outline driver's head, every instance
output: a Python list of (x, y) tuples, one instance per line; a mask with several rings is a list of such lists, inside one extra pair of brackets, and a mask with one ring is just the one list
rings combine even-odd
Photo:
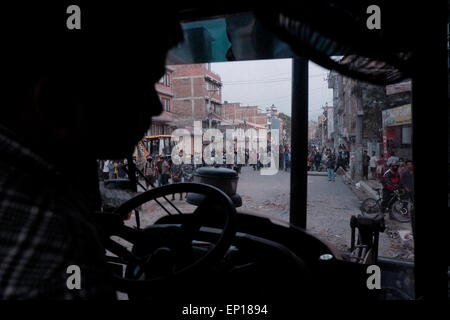
[(0, 88), (3, 115), (0, 122), (20, 136), (36, 151), (53, 159), (84, 157), (97, 158), (123, 158), (131, 154), (135, 145), (149, 127), (152, 115), (161, 113), (161, 105), (153, 85), (164, 75), (166, 55), (169, 49), (182, 40), (181, 27), (169, 11), (159, 7), (145, 8), (137, 4), (114, 4), (106, 2), (93, 1), (80, 4), (80, 29), (69, 30), (66, 25), (71, 14), (67, 13), (67, 7), (72, 3), (16, 5), (12, 8), (5, 9), (6, 14), (0, 23), (9, 25), (0, 26), (3, 42), (2, 82)]

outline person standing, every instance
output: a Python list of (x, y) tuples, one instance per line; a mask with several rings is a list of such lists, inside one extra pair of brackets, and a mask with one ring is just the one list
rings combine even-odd
[(313, 152), (311, 152), (308, 157), (307, 162), (307, 169), (308, 171), (312, 170), (313, 165), (314, 161), (314, 156)]
[(117, 168), (118, 172), (118, 178), (121, 179), (125, 179), (126, 177), (126, 173), (124, 169), (125, 165), (123, 161), (119, 161)]
[(368, 171), (370, 158), (367, 153), (367, 150), (364, 150), (362, 158), (363, 175), (363, 179), (368, 180)]
[(334, 171), (337, 172), (338, 169), (341, 168), (342, 168), (343, 171), (346, 171), (345, 165), (345, 161), (341, 154), (338, 155), (337, 163), (336, 167)]
[(161, 186), (168, 185), (169, 175), (170, 166), (166, 155), (164, 155), (164, 157), (161, 163)]
[(154, 173), (152, 157), (148, 155), (147, 160), (144, 166), (144, 173), (146, 185), (146, 187), (148, 190), (149, 186), (154, 184)]
[(109, 164), (110, 160), (106, 160), (103, 165), (103, 179), (105, 180), (109, 178)]
[(118, 162), (116, 161), (114, 161), (113, 166), (114, 170), (113, 168), (114, 179), (118, 179), (119, 178), (118, 173)]
[(393, 194), (393, 192), (399, 188), (400, 180), (400, 176), (398, 172), (398, 163), (394, 161), (391, 165), (391, 167), (387, 170), (383, 176), (382, 181), (383, 188), (382, 193), (382, 203), (381, 201), (382, 212), (384, 212), (387, 208), (387, 206)]
[[(170, 171), (172, 182), (173, 183), (180, 183), (182, 180), (182, 165), (181, 163), (179, 164), (172, 163), (172, 166), (170, 167)], [(172, 194), (172, 200), (175, 200), (175, 194)], [(182, 200), (182, 198), (183, 194), (181, 192), (180, 194), (180, 200)]]
[(285, 155), (286, 151), (285, 149), (283, 153), (283, 149), (285, 148), (280, 148), (279, 155), (279, 169), (282, 170), (285, 168), (286, 164), (285, 159)]
[(317, 153), (315, 155), (314, 159), (315, 167), (316, 171), (320, 171), (320, 166), (322, 157), (319, 151), (317, 151)]
[(108, 167), (109, 179), (114, 179), (114, 162), (112, 160), (108, 160)]
[(378, 160), (376, 156), (374, 151), (372, 151), (372, 154), (369, 161), (369, 166), (371, 174), (371, 179), (375, 179), (376, 175), (377, 161)]
[(335, 174), (336, 160), (334, 155), (332, 154), (331, 153), (328, 157), (327, 164), (328, 180), (334, 182), (335, 180)]
[(399, 166), (399, 172), (400, 176), (407, 170), (405, 162), (403, 158), (400, 158), (398, 162)]
[(291, 156), (288, 150), (286, 148), (284, 155), (284, 170), (287, 171), (288, 171), (288, 168), (290, 168), (290, 164), (291, 158), (290, 158)]
[(257, 155), (256, 150), (252, 150), (254, 151), (251, 153), (252, 164), (254, 172), (255, 171), (257, 170), (256, 165), (257, 167), (257, 160), (258, 156)]
[(414, 182), (413, 167), (413, 163), (411, 160), (407, 160), (406, 163), (406, 170), (402, 171), (404, 172), (400, 174), (400, 183), (402, 187), (404, 187), (407, 192), (411, 195), (412, 199), (414, 198)]
[(387, 169), (386, 168), (386, 161), (385, 161), (383, 156), (382, 156), (377, 160), (376, 165), (377, 163), (376, 170), (376, 174), (377, 180), (381, 181), (384, 173)]
[(395, 155), (396, 154), (392, 151), (390, 156), (387, 161), (387, 167), (390, 167), (393, 163), (397, 163), (399, 160), (399, 158)]
[(159, 156), (158, 155), (156, 161), (155, 165), (156, 177), (158, 181), (158, 186), (162, 186), (162, 169), (163, 155)]

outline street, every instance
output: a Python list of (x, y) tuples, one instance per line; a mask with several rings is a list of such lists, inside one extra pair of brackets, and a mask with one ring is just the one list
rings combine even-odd
[[(360, 211), (360, 203), (369, 196), (351, 184), (345, 183), (342, 177), (337, 176), (335, 182), (328, 181), (328, 177), (323, 173), (312, 173), (308, 174), (307, 197), (307, 230), (324, 241), (343, 251), (348, 251), (351, 237), (350, 219), (352, 215), (358, 215)], [(265, 215), (271, 218), (289, 222), (290, 172), (280, 170), (276, 175), (264, 176), (258, 171), (254, 171), (252, 167), (243, 167), (239, 176), (237, 192), (242, 197), (242, 207), (238, 208), (253, 211), (261, 215)], [(380, 234), (379, 255), (383, 257), (412, 261), (413, 259), (411, 227), (410, 223), (401, 223), (391, 220), (386, 214), (386, 231)], [(167, 214), (154, 202), (143, 204), (141, 212), (141, 223), (143, 227), (152, 224), (160, 217)], [(186, 203), (185, 199), (179, 201), (179, 195), (176, 195), (176, 200), (172, 202), (183, 212), (193, 212), (195, 206)], [(170, 208), (166, 201), (161, 199), (161, 203)], [(135, 219), (131, 219), (127, 224), (133, 224)]]
[[(348, 251), (350, 243), (351, 231), (349, 223), (351, 216), (359, 213), (360, 202), (368, 196), (351, 185), (344, 182), (341, 177), (337, 176), (335, 182), (329, 182), (326, 175), (309, 174), (308, 178), (307, 195), (307, 230), (323, 241), (342, 251)], [(241, 196), (243, 204), (241, 208), (247, 209), (274, 219), (289, 221), (289, 205), (290, 173), (280, 170), (276, 175), (268, 176), (262, 176), (259, 171), (254, 171), (252, 167), (242, 167), (236, 192)], [(380, 234), (379, 256), (413, 262), (412, 237), (403, 241), (401, 235), (408, 235), (411, 231), (411, 223), (399, 223), (386, 218), (386, 231)], [(152, 224), (159, 218), (167, 214), (154, 202), (143, 204), (141, 211), (141, 226), (144, 227)], [(182, 212), (193, 212), (196, 207), (187, 203), (184, 198), (179, 201), (179, 195), (176, 195), (176, 200), (172, 201)], [(130, 226), (134, 226), (135, 222), (133, 218), (125, 223)], [(127, 299), (126, 294), (119, 293), (119, 299)], [(116, 241), (128, 245), (122, 239), (114, 237)], [(170, 208), (165, 200), (160, 199), (162, 204)]]
[[(353, 186), (345, 183), (341, 177), (337, 176), (335, 182), (329, 182), (327, 175), (308, 175), (307, 196), (307, 230), (311, 233), (341, 250), (348, 250), (350, 243), (351, 231), (349, 223), (351, 216), (360, 213), (360, 202), (368, 196)], [(237, 192), (241, 195), (243, 202), (243, 207), (274, 218), (289, 221), (289, 206), (290, 172), (280, 171), (274, 176), (263, 176), (249, 167), (244, 167), (239, 177)], [(386, 218), (386, 225), (387, 229), (384, 233), (380, 234), (379, 255), (383, 257), (394, 258), (405, 260), (413, 260), (412, 251), (412, 240), (402, 240), (400, 234), (408, 234), (411, 230), (411, 223), (399, 223)]]

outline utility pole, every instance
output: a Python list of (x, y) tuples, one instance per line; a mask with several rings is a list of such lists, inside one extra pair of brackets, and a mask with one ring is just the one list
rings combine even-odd
[(356, 96), (357, 110), (356, 127), (355, 148), (354, 152), (355, 157), (354, 170), (354, 175), (353, 179), (358, 181), (362, 179), (362, 156), (363, 152), (362, 139), (363, 116), (362, 97), (362, 89), (358, 80), (356, 83)]
[(207, 89), (209, 100), (207, 113), (208, 115), (208, 127), (210, 130), (212, 123), (212, 97), (214, 93), (220, 91), (217, 89)]

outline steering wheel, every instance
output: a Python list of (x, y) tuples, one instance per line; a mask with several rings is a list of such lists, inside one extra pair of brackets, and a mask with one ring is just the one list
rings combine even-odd
[[(114, 229), (109, 235), (118, 236), (133, 244), (131, 253), (126, 247), (110, 238), (105, 245), (106, 249), (118, 256), (120, 260), (127, 264), (125, 277), (113, 276), (114, 285), (118, 291), (130, 293), (143, 294), (153, 291), (175, 279), (187, 276), (198, 271), (207, 269), (222, 258), (230, 247), (236, 232), (235, 225), (236, 211), (231, 198), (218, 188), (209, 185), (197, 183), (177, 183), (149, 190), (127, 201), (115, 210), (114, 214), (122, 220), (121, 226)], [(187, 214), (183, 213), (165, 216), (152, 225), (140, 230), (125, 226), (123, 222), (131, 211), (145, 203), (162, 198), (171, 194), (190, 192), (204, 195), (203, 199), (193, 213)], [(221, 232), (216, 243), (210, 246), (200, 258), (192, 254), (193, 246), (191, 241), (201, 238), (200, 228), (206, 223), (211, 223), (211, 218), (222, 224)]]

